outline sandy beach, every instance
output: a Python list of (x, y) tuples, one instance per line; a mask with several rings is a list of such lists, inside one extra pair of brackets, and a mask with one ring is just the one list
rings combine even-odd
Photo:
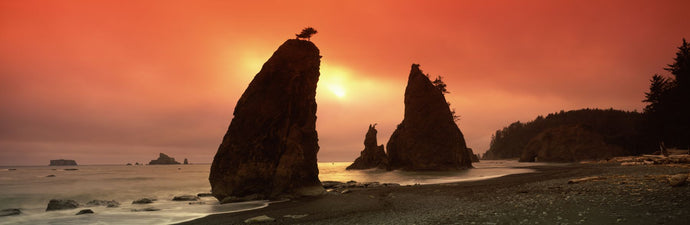
[[(181, 224), (245, 224), (244, 220), (263, 215), (276, 219), (266, 224), (686, 224), (690, 219), (690, 186), (670, 187), (668, 180), (669, 175), (690, 173), (690, 167), (653, 165), (621, 166), (617, 164), (560, 164), (556, 165), (530, 167), (538, 172), (533, 173), (509, 175), (504, 177), (478, 181), (444, 184), (350, 189), (349, 194), (329, 193), (319, 197), (301, 198), (273, 204), (263, 209), (234, 213), (212, 215)], [(569, 184), (568, 180), (595, 176), (593, 180)]]

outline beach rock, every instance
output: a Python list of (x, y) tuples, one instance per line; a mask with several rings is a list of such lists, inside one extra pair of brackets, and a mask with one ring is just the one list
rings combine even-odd
[(139, 212), (154, 211), (158, 211), (162, 210), (157, 208), (151, 207), (146, 207), (148, 208), (136, 209), (131, 209), (132, 212)]
[(158, 159), (152, 160), (149, 163), (149, 165), (158, 165), (175, 164), (181, 164), (175, 160), (175, 158), (170, 157), (167, 155), (163, 153), (159, 153), (159, 155)]
[(519, 161), (522, 162), (573, 162), (604, 159), (622, 155), (624, 152), (620, 147), (606, 144), (602, 135), (591, 131), (586, 126), (578, 125), (567, 125), (545, 130), (530, 140), (524, 149)]
[(309, 215), (307, 214), (302, 214), (298, 215), (284, 215), (283, 217), (295, 219), (303, 218)]
[(672, 175), (668, 177), (669, 185), (673, 187), (676, 187), (683, 186), (688, 178), (688, 174), (675, 174), (677, 175)]
[(316, 104), (315, 99), (317, 83), (320, 75), (319, 70), (320, 60), (319, 49), (310, 41), (291, 39), (282, 44), (265, 64), (249, 85), (237, 103), (233, 114), (234, 116), (212, 163), (209, 179), (213, 195), (220, 200), (230, 196), (245, 196), (253, 194), (259, 194), (269, 198), (284, 194), (307, 195), (317, 195), (323, 193), (323, 188), (318, 178), (317, 153), (319, 149), (317, 133), (315, 129), (316, 117)]
[(351, 190), (347, 189), (345, 189), (340, 192), (342, 194), (346, 194), (351, 192)]
[(156, 200), (157, 199), (147, 198), (143, 198), (136, 200), (131, 203), (133, 204), (145, 204), (154, 203), (152, 202)]
[(120, 205), (120, 203), (114, 200), (109, 200), (111, 201), (105, 200), (92, 200), (86, 203), (87, 206), (105, 206), (108, 208), (112, 208), (119, 207)]
[(75, 160), (59, 159), (55, 160), (50, 160), (50, 166), (77, 166), (77, 164)]
[(66, 168), (68, 169), (64, 169), (64, 171), (76, 171), (79, 169), (73, 168)]
[(245, 220), (244, 223), (249, 224), (256, 223), (271, 222), (275, 221), (275, 219), (267, 216), (268, 215), (260, 215), (262, 216), (253, 217)]
[(391, 136), (387, 144), (389, 170), (401, 169), (413, 171), (436, 170), (453, 170), (471, 168), (471, 159), (462, 133), (455, 122), (447, 102), (441, 89), (436, 87), (422, 72), (417, 64), (413, 64), (409, 76), (404, 98), (405, 111), (403, 120)]
[(364, 140), (365, 149), (360, 152), (360, 156), (350, 165), (346, 168), (347, 170), (358, 169), (363, 169), (378, 168), (385, 169), (387, 168), (388, 160), (383, 145), (377, 145), (377, 131), (375, 128), (376, 124), (370, 124)]
[(48, 175), (45, 177), (56, 177), (56, 175), (50, 174), (52, 175)]
[(199, 199), (199, 197), (198, 196), (190, 195), (183, 195), (181, 196), (176, 196), (171, 200), (176, 201), (198, 201)]
[(222, 204), (238, 202), (250, 201), (257, 200), (265, 199), (265, 196), (258, 194), (252, 194), (250, 195), (240, 197), (230, 196), (229, 196), (220, 201), (220, 204)]
[(82, 210), (81, 210), (77, 213), (75, 215), (89, 214), (93, 214), (95, 212), (90, 209), (84, 209)]
[(20, 209), (13, 208), (11, 209), (6, 209), (0, 210), (0, 217), (8, 216), (19, 215), (22, 213)]
[(323, 180), (322, 185), (325, 189), (334, 188), (342, 187), (346, 183), (335, 181), (324, 181)]
[(78, 208), (80, 204), (73, 200), (68, 200), (52, 199), (48, 204), (46, 211), (62, 210)]
[(211, 197), (214, 196), (210, 193), (198, 193), (197, 196), (200, 197)]

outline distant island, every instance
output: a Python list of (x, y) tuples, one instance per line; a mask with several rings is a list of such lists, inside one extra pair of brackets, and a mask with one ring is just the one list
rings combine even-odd
[(176, 164), (181, 164), (181, 163), (176, 161), (175, 158), (170, 157), (167, 155), (163, 153), (159, 153), (159, 158), (154, 160), (149, 161), (149, 165), (159, 165)]
[(61, 159), (58, 159), (54, 160), (50, 160), (50, 165), (48, 166), (77, 166), (77, 164), (75, 160)]

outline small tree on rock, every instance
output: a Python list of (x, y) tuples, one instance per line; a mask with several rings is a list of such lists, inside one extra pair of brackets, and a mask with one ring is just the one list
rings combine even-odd
[(432, 80), (432, 84), (444, 94), (449, 93), (450, 93), (446, 88), (447, 85), (442, 81), (442, 76), (438, 76), (433, 82)]
[(318, 33), (315, 29), (311, 27), (307, 27), (302, 30), (301, 33), (297, 34), (295, 34), (297, 39), (305, 39), (310, 40), (310, 37), (315, 34)]

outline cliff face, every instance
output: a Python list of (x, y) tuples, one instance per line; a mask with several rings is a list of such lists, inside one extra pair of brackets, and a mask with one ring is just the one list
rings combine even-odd
[(157, 159), (149, 161), (149, 165), (158, 165), (175, 164), (181, 164), (178, 162), (173, 158), (163, 153), (159, 153), (159, 157)]
[(623, 155), (624, 151), (621, 147), (606, 144), (602, 135), (593, 132), (580, 125), (572, 125), (568, 126), (563, 126), (546, 130), (531, 139), (523, 151), (519, 161), (524, 162), (532, 162), (536, 161), (543, 162), (576, 162), (586, 160), (598, 160), (611, 158), (617, 156)]
[(77, 166), (77, 164), (75, 160), (58, 159), (56, 160), (50, 160), (50, 166)]
[(418, 65), (413, 63), (404, 97), (405, 108), (404, 119), (391, 136), (387, 145), (389, 161), (389, 169), (418, 170), (449, 170), (471, 168), (470, 156), (463, 135), (455, 123), (451, 112), (442, 92), (432, 84), (428, 77), (423, 74)]
[(364, 140), (365, 149), (361, 151), (360, 156), (351, 165), (346, 168), (347, 170), (356, 169), (362, 169), (379, 168), (383, 169), (387, 168), (387, 157), (384, 150), (384, 145), (377, 145), (377, 132), (375, 125), (369, 125), (368, 131), (365, 136), (365, 142)]
[(318, 48), (311, 42), (291, 39), (282, 44), (265, 64), (249, 85), (237, 103), (233, 114), (234, 116), (213, 161), (209, 178), (212, 188), (212, 193), (219, 201), (231, 196), (240, 197), (255, 194), (265, 198), (275, 197), (284, 194), (308, 195), (319, 194), (324, 191), (319, 180), (317, 167), (318, 137), (315, 128), (317, 106), (315, 100), (316, 88), (319, 77), (320, 56)]

